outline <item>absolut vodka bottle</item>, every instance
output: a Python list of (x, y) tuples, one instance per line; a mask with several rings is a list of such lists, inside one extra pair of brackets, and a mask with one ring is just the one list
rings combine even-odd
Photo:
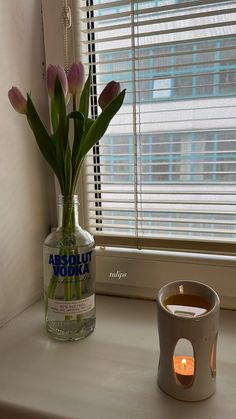
[(44, 243), (44, 281), (45, 315), (46, 329), (48, 334), (55, 339), (65, 341), (69, 340), (73, 341), (82, 339), (89, 335), (94, 330), (95, 324), (95, 262), (94, 241), (92, 236), (86, 231), (81, 228), (78, 221), (78, 206), (79, 204), (77, 195), (65, 197), (60, 195), (58, 200), (59, 214), (59, 227), (47, 237)]

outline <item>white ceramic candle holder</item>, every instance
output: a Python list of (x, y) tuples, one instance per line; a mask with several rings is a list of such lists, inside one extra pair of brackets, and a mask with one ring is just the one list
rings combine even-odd
[[(158, 372), (158, 383), (161, 389), (171, 396), (177, 399), (187, 401), (197, 401), (205, 399), (209, 397), (215, 392), (216, 384), (216, 348), (219, 320), (219, 298), (216, 292), (211, 288), (199, 282), (191, 281), (178, 281), (166, 285), (160, 289), (157, 299), (159, 339), (160, 343), (160, 354)], [(165, 304), (166, 299), (180, 294), (190, 296), (196, 296), (201, 298), (209, 304), (209, 310), (200, 310), (196, 313), (190, 309), (187, 313), (178, 306), (175, 310), (170, 311)], [(180, 356), (175, 356), (175, 352), (178, 342), (183, 339), (187, 341), (191, 347), (193, 356), (189, 356), (185, 352)]]

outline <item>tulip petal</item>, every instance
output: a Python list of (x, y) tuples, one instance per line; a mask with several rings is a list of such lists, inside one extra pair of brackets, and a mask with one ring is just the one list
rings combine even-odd
[(54, 94), (55, 82), (57, 74), (57, 68), (55, 65), (49, 64), (48, 68), (47, 69), (47, 87), (49, 96), (52, 98), (54, 97)]
[(68, 91), (68, 83), (66, 74), (64, 68), (60, 65), (56, 66), (56, 65), (49, 64), (48, 68), (47, 69), (47, 85), (48, 93), (51, 98), (54, 98), (55, 94), (55, 87), (56, 77), (58, 76), (59, 79), (64, 93), (64, 96), (66, 96)]
[(114, 99), (114, 98), (118, 96), (121, 90), (119, 82), (111, 81), (105, 87), (101, 93), (98, 100), (98, 103), (102, 110), (103, 109)]
[(22, 114), (26, 114), (27, 112), (27, 102), (25, 98), (17, 87), (13, 86), (9, 91), (8, 93), (8, 97), (10, 101), (11, 104), (16, 111)]
[(83, 87), (85, 79), (85, 75), (84, 68), (83, 64), (81, 62), (77, 63), (74, 62), (71, 66), (68, 73), (68, 79), (69, 89), (70, 93), (74, 96), (79, 93), (80, 93)]
[(62, 88), (64, 93), (65, 98), (66, 97), (68, 90), (68, 82), (66, 73), (64, 69), (61, 65), (58, 65), (57, 68), (57, 74), (61, 83)]

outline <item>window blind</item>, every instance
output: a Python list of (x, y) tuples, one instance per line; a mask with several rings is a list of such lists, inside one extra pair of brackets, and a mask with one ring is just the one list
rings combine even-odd
[(236, 94), (236, 1), (175, 0), (133, 1), (118, 0), (114, 1), (93, 0), (77, 2), (77, 19), (82, 33), (80, 40), (82, 60), (91, 66), (92, 76), (91, 115), (95, 118), (100, 111), (97, 104), (97, 97), (106, 84), (112, 79), (120, 82), (122, 89), (126, 88), (125, 103), (113, 121), (104, 137), (88, 156), (85, 163), (85, 171), (88, 201), (88, 221), (90, 229), (95, 236), (97, 244), (131, 246), (140, 248), (157, 247), (185, 250), (235, 252), (236, 238), (236, 131), (235, 116)]

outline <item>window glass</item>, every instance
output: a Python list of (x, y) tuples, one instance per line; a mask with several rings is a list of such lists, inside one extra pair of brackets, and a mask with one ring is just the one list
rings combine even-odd
[(197, 76), (196, 75), (195, 84), (195, 92), (196, 96), (202, 96), (213, 95), (214, 91), (214, 75), (203, 74), (205, 75)]
[(164, 79), (154, 80), (153, 83), (153, 98), (155, 99), (162, 98), (166, 98), (171, 96), (171, 80), (169, 77), (168, 79)]
[[(175, 61), (176, 71), (181, 71), (186, 70), (184, 71), (190, 72), (192, 71), (193, 57), (193, 44), (186, 44), (184, 45), (177, 45), (174, 47), (175, 57)], [(183, 65), (186, 64), (188, 65)]]
[(175, 97), (188, 97), (192, 96), (192, 90), (193, 92), (192, 85), (192, 77), (190, 76), (179, 76), (174, 79), (174, 92), (173, 92)]
[(236, 71), (222, 71), (220, 75), (220, 90), (222, 94), (235, 94), (236, 92)]
[(195, 44), (195, 48), (194, 59), (197, 64), (196, 69), (197, 67), (197, 71), (201, 72), (201, 69), (208, 69), (210, 72), (210, 69), (214, 68), (216, 56), (216, 51), (217, 45), (216, 41), (206, 41), (204, 42), (199, 42)]

